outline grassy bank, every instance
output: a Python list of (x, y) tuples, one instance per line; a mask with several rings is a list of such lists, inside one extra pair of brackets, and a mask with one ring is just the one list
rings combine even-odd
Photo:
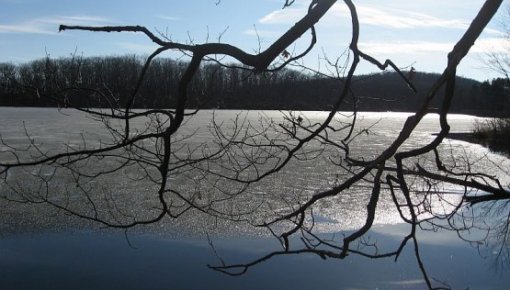
[(490, 119), (478, 122), (476, 122), (473, 131), (473, 136), (476, 142), (484, 145), (488, 147), (494, 151), (503, 152), (510, 156), (510, 119), (506, 118), (498, 118), (494, 119)]
[(468, 133), (464, 132), (459, 133), (457, 132), (449, 133), (447, 138), (452, 139), (459, 140), (482, 145), (490, 149), (491, 151), (498, 152), (510, 157), (510, 119), (501, 118), (497, 119), (489, 119), (482, 121), (478, 121), (475, 123), (473, 131)]

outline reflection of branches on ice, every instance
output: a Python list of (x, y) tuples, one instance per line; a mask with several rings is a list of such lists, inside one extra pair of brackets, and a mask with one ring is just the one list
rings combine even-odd
[[(435, 289), (421, 257), (418, 233), (419, 228), (454, 230), (467, 241), (466, 233), (482, 230), (487, 223), (479, 214), (485, 212), (505, 216), (509, 211), (505, 201), (510, 200), (510, 192), (503, 178), (477, 165), (486, 159), (475, 159), (458, 148), (443, 149), (442, 144), (450, 129), (448, 116), (455, 89), (456, 68), (500, 6), (502, 0), (488, 0), (448, 56), (448, 63), (439, 79), (426, 91), (418, 93), (410, 80), (391, 60), (380, 61), (358, 49), (360, 29), (356, 6), (349, 0), (345, 0), (352, 26), (350, 49), (344, 56), (346, 68), (333, 67), (333, 71), (346, 73), (337, 77), (338, 89), (330, 111), (314, 119), (305, 113), (287, 112), (274, 119), (270, 113), (261, 113), (254, 118), (249, 117), (252, 112), (237, 114), (226, 120), (214, 112), (210, 126), (205, 126), (199, 110), (187, 111), (188, 90), (204, 61), (212, 61), (226, 70), (235, 66), (253, 74), (282, 70), (284, 66), (307, 53), (315, 46), (317, 38), (314, 26), (336, 1), (311, 1), (307, 13), (267, 49), (256, 54), (249, 54), (234, 46), (222, 43), (176, 43), (141, 26), (108, 26), (104, 27), (60, 26), (60, 31), (75, 30), (99, 32), (137, 32), (159, 46), (147, 59), (131, 92), (121, 105), (113, 92), (56, 85), (58, 89), (52, 98), (93, 118), (93, 124), (88, 124), (94, 138), (68, 128), (69, 139), (53, 148), (33, 138), (37, 132), (24, 129), (27, 148), (9, 147), (9, 140), (3, 140), (1, 155), (10, 157), (0, 161), (1, 194), (5, 201), (23, 204), (43, 204), (60, 212), (108, 227), (124, 229), (189, 220), (192, 227), (211, 226), (215, 227), (243, 225), (272, 234), (282, 244), (282, 249), (245, 264), (219, 266), (214, 269), (231, 274), (244, 273), (249, 268), (278, 255), (313, 253), (322, 258), (344, 259), (353, 254), (371, 258), (398, 258), (406, 247), (411, 247), (428, 288)], [(414, 113), (403, 118), (388, 131), (377, 131), (384, 119), (362, 119), (356, 109), (358, 98), (351, 85), (360, 61), (365, 61), (382, 70), (392, 68), (410, 88), (410, 93), (423, 101)], [(138, 92), (154, 59), (166, 51), (179, 51), (191, 58), (176, 85), (178, 93), (172, 97), (174, 109), (133, 110)], [(393, 248), (381, 250), (367, 236), (376, 223), (398, 222), (410, 225)], [(501, 226), (487, 227), (488, 233), (472, 242), (496, 241), (501, 243), (498, 257), (503, 257), (508, 244), (508, 218)], [(439, 104), (436, 127), (441, 131), (434, 137), (417, 132), (437, 98)], [(282, 60), (279, 55), (308, 31), (312, 33), (310, 42), (303, 52)], [(345, 226), (352, 230), (337, 239), (329, 239), (319, 235)], [(91, 106), (86, 107), (74, 105), (72, 92), (80, 91)], [(234, 58), (244, 66), (222, 64), (221, 56)], [(95, 105), (110, 104), (108, 109), (93, 109)], [(446, 194), (452, 189), (461, 189), (461, 194)], [(341, 109), (354, 112), (347, 116), (340, 114)]]

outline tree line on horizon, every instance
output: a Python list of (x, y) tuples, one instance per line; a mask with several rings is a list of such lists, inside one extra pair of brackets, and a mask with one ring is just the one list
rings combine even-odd
[[(130, 96), (143, 69), (144, 59), (133, 55), (123, 56), (89, 57), (44, 58), (20, 64), (0, 63), (0, 106), (27, 106), (114, 107), (123, 106)], [(210, 62), (201, 66), (189, 89), (190, 98), (187, 104), (187, 108), (220, 109), (268, 109), (291, 110), (329, 110), (332, 106), (343, 78), (331, 78), (304, 71), (283, 69), (272, 72), (257, 73), (242, 67), (232, 67)], [(373, 74), (357, 76), (353, 81), (351, 98), (342, 105), (342, 111), (387, 111), (412, 112), (419, 106), (426, 89), (438, 79), (438, 74), (416, 72), (412, 81), (418, 93), (412, 92), (397, 73), (391, 72)], [(510, 117), (510, 87), (506, 79), (499, 78), (482, 82), (457, 76), (454, 102), (452, 104), (452, 112), (485, 116)], [(134, 108), (169, 108), (174, 107), (178, 81), (187, 67), (187, 62), (164, 58), (159, 58), (152, 61), (135, 99)], [(432, 106), (440, 106), (432, 102)]]

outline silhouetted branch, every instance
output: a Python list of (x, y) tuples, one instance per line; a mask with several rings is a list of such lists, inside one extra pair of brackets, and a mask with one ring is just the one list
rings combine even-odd
[[(450, 52), (444, 71), (422, 96), (420, 105), (391, 140), (378, 151), (372, 148), (369, 156), (353, 156), (353, 151), (378, 122), (358, 129), (357, 95), (353, 83), (360, 62), (365, 61), (384, 71), (390, 66), (406, 86), (417, 92), (412, 80), (391, 60), (379, 61), (359, 49), (360, 25), (355, 5), (351, 0), (343, 0), (349, 11), (352, 28), (348, 52), (344, 53), (345, 65), (339, 68), (340, 59), (328, 64), (333, 67), (336, 88), (330, 111), (319, 121), (311, 120), (295, 112), (284, 113), (276, 120), (261, 113), (255, 120), (241, 113), (226, 121), (214, 114), (210, 126), (192, 124), (200, 110), (186, 111), (195, 93), (196, 79), (201, 78), (205, 98), (210, 87), (222, 87), (220, 71), (230, 70), (230, 85), (276, 71), (293, 76), (286, 68), (311, 52), (318, 40), (314, 26), (337, 1), (333, 0), (311, 0), (306, 14), (265, 50), (252, 54), (227, 43), (177, 43), (162, 35), (158, 36), (143, 26), (60, 26), (59, 31), (76, 30), (98, 32), (133, 32), (143, 34), (159, 46), (141, 64), (129, 81), (129, 87), (120, 99), (107, 88), (83, 88), (77, 80), (66, 84), (56, 78), (46, 84), (55, 92), (52, 98), (93, 118), (104, 136), (95, 141), (84, 137), (78, 142), (51, 150), (36, 142), (25, 126), (25, 146), (14, 146), (0, 135), (1, 156), (9, 157), (0, 162), (1, 195), (5, 201), (30, 204), (45, 204), (61, 212), (106, 226), (123, 229), (162, 222), (164, 218), (178, 218), (195, 213), (225, 221), (243, 223), (266, 231), (278, 239), (283, 248), (246, 263), (230, 264), (219, 257), (210, 238), (210, 244), (222, 265), (209, 267), (229, 275), (239, 275), (276, 256), (313, 253), (321, 258), (344, 259), (349, 253), (373, 259), (393, 257), (396, 261), (411, 241), (417, 264), (429, 289), (446, 289), (435, 287), (421, 256), (417, 232), (427, 227), (457, 231), (460, 238), (469, 229), (485, 229), (476, 224), (477, 211), (469, 211), (465, 204), (484, 205), (486, 211), (497, 210), (506, 217), (506, 223), (498, 224), (498, 239), (488, 233), (483, 238), (507, 242), (509, 238), (507, 207), (510, 193), (498, 177), (473, 167), (475, 161), (465, 158), (458, 162), (452, 150), (446, 160), (440, 147), (449, 132), (448, 116), (455, 91), (456, 69), (501, 4), (502, 0), (487, 0), (464, 34)], [(143, 87), (162, 53), (170, 50), (179, 51), (191, 58), (189, 62), (178, 63), (179, 70), (171, 86), (177, 89), (167, 97), (172, 109), (135, 109)], [(334, 201), (355, 191), (359, 192), (359, 202), (365, 215), (363, 223), (341, 239), (327, 239), (317, 229), (316, 214), (322, 203)], [(382, 251), (367, 237), (375, 222), (381, 202), (388, 202), (409, 229), (393, 249)], [(412, 135), (438, 98), (440, 102), (439, 115), (439, 133), (430, 141), (408, 145)], [(321, 185), (312, 189), (303, 189), (294, 184), (289, 188), (274, 188), (281, 178), (295, 179), (295, 171), (302, 166), (304, 171), (317, 166)], [(292, 56), (286, 49), (308, 31), (312, 34), (310, 43), (302, 53)], [(127, 180), (128, 185), (140, 185), (126, 194), (112, 185), (111, 180)], [(462, 189), (456, 198), (445, 197), (445, 186)], [(56, 66), (48, 60), (45, 66), (49, 76), (57, 73)], [(68, 71), (82, 71), (81, 63), (73, 62)], [(223, 57), (234, 58), (238, 64), (223, 63)], [(354, 112), (347, 116), (340, 114), (347, 107)], [(58, 177), (74, 186), (59, 185)], [(107, 105), (107, 109), (96, 109), (93, 104)], [(334, 176), (323, 173), (329, 165)], [(283, 8), (293, 5), (295, 1), (285, 1)], [(88, 103), (74, 96), (83, 94)], [(90, 184), (99, 184), (104, 192)], [(504, 257), (503, 244), (499, 250)], [(282, 56), (282, 63), (274, 62)], [(382, 201), (386, 193), (389, 201)], [(214, 71), (206, 75), (203, 70)]]

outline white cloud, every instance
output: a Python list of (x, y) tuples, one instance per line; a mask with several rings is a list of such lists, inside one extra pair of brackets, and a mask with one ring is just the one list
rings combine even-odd
[(282, 35), (283, 32), (281, 31), (263, 30), (250, 29), (243, 31), (243, 34), (251, 36), (268, 37), (276, 37)]
[(29, 34), (48, 34), (53, 35), (58, 33), (58, 25), (62, 24), (71, 25), (77, 25), (98, 26), (111, 24), (113, 21), (107, 18), (91, 16), (79, 15), (73, 16), (52, 16), (37, 18), (13, 24), (0, 24), (0, 33)]
[(158, 18), (169, 21), (180, 21), (181, 19), (182, 18), (171, 16), (167, 16), (161, 15), (156, 17), (158, 17)]
[(408, 11), (400, 9), (385, 9), (366, 6), (359, 6), (358, 11), (361, 24), (364, 24), (378, 26), (383, 26), (400, 29), (406, 29), (424, 27), (437, 27), (459, 29), (466, 29), (469, 25), (469, 21), (458, 19), (442, 19), (427, 14)]
[(90, 16), (81, 16), (77, 15), (79, 16), (58, 16), (53, 19), (49, 20), (53, 23), (65, 24), (70, 25), (106, 25), (115, 22), (110, 19), (102, 17)]
[[(449, 42), (417, 41), (397, 41), (393, 42), (360, 42), (358, 45), (363, 52), (370, 54), (398, 55), (405, 54), (447, 53), (453, 49), (455, 43)], [(501, 53), (510, 51), (510, 45), (509, 41), (502, 38), (484, 38), (476, 41), (475, 45), (469, 51), (473, 53)]]
[(392, 55), (405, 53), (410, 54), (414, 53), (417, 54), (423, 53), (442, 52), (449, 52), (453, 48), (454, 44), (452, 43), (431, 42), (423, 41), (412, 41), (402, 42), (399, 41), (395, 42), (360, 42), (358, 45), (361, 50), (366, 53), (373, 54), (379, 54)]
[[(371, 25), (381, 27), (388, 27), (397, 29), (426, 28), (432, 28), (437, 27), (459, 29), (465, 29), (469, 26), (470, 20), (458, 19), (443, 19), (424, 13), (415, 12), (402, 9), (389, 8), (385, 8), (369, 5), (357, 5), (357, 10), (360, 24)], [(258, 21), (263, 24), (293, 24), (306, 14), (308, 8), (304, 5), (295, 6), (292, 8), (273, 11)], [(339, 17), (345, 18), (350, 17), (350, 13), (347, 7), (342, 3), (337, 3), (331, 9), (327, 16), (321, 22), (325, 22), (331, 24), (339, 21)]]
[(502, 38), (484, 38), (482, 39), (478, 39), (475, 43), (471, 50), (472, 52), (481, 53), (506, 53), (510, 52), (510, 42), (508, 39)]
[(34, 22), (30, 21), (30, 22), (16, 24), (8, 25), (4, 25), (0, 24), (0, 33), (4, 33), (33, 34), (56, 34), (58, 29), (54, 29), (54, 31), (50, 30), (48, 30), (45, 26), (44, 28), (38, 25)]
[(260, 23), (265, 24), (289, 24), (294, 23), (304, 16), (306, 13), (307, 9), (303, 7), (299, 8), (289, 8), (281, 10), (277, 10), (270, 13), (265, 16), (259, 20)]

